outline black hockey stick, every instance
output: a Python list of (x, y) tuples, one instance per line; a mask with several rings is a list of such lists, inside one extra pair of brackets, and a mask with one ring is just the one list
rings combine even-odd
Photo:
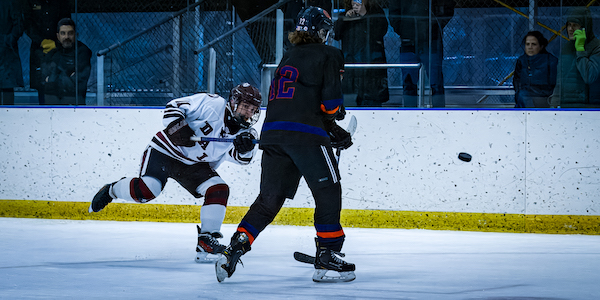
[[(314, 264), (315, 260), (315, 257), (310, 255), (299, 252), (294, 252), (294, 259), (300, 262), (311, 264)], [(355, 132), (357, 127), (357, 122), (356, 117), (352, 114), (350, 121), (346, 130), (352, 137)], [(339, 158), (341, 153), (341, 149), (339, 147), (336, 152), (336, 159), (339, 163)]]
[(315, 257), (310, 255), (299, 252), (294, 252), (294, 259), (300, 262), (311, 264), (314, 264), (315, 260)]
[[(234, 139), (232, 138), (223, 138), (205, 137), (201, 137), (193, 136), (189, 139), (193, 141), (210, 142), (228, 142), (230, 143), (234, 141)], [(260, 140), (254, 139), (252, 139), (252, 143), (255, 144), (259, 144), (260, 142)]]

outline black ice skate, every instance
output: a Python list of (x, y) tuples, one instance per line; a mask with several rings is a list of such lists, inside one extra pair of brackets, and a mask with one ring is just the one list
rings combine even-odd
[(249, 239), (246, 233), (240, 232), (236, 232), (231, 239), (231, 244), (224, 250), (223, 254), (217, 261), (215, 265), (216, 274), (218, 282), (222, 282), (227, 278), (231, 277), (235, 271), (238, 261), (243, 265), (240, 259), (242, 255), (251, 250)]
[(213, 263), (219, 258), (221, 253), (225, 250), (226, 246), (219, 243), (218, 239), (224, 236), (219, 232), (211, 232), (213, 233), (206, 232), (202, 233), (200, 228), (197, 224), (198, 236), (198, 243), (196, 247), (196, 256), (195, 261), (198, 263)]
[(90, 213), (95, 212), (99, 212), (111, 202), (112, 202), (113, 198), (110, 194), (110, 187), (115, 183), (110, 183), (112, 184), (107, 184), (102, 187), (97, 193), (94, 197), (88, 209), (89, 214)]
[[(344, 254), (319, 245), (318, 241), (315, 238), (317, 246), (317, 250), (314, 263), (315, 271), (313, 275), (313, 281), (318, 282), (346, 282), (354, 280), (356, 277), (354, 273), (355, 269), (355, 265), (342, 260), (340, 257), (344, 257)], [(325, 274), (329, 271), (333, 271), (338, 272), (339, 276), (328, 276)]]

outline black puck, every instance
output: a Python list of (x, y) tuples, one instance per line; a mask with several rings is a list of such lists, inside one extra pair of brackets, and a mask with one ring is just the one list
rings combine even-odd
[(473, 157), (469, 154), (464, 152), (460, 152), (462, 153), (459, 153), (458, 158), (463, 161), (468, 162), (470, 162), (472, 158)]

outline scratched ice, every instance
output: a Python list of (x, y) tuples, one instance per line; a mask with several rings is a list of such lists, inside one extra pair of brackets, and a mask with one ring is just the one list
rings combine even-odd
[[(313, 227), (270, 226), (259, 236), (233, 276), (221, 284), (216, 281), (213, 264), (194, 263), (196, 236), (195, 224), (169, 223), (55, 220), (0, 218), (0, 299), (213, 299), (596, 299), (600, 293), (600, 236), (495, 233), (418, 230), (344, 228), (347, 238), (343, 249), (347, 260), (356, 264), (356, 280), (349, 283), (324, 284), (311, 281), (313, 266), (293, 261), (293, 251), (314, 252)], [(222, 229), (226, 243), (235, 229), (236, 225), (226, 224)]]

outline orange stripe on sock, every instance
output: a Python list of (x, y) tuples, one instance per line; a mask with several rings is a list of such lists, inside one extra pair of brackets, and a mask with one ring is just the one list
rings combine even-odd
[(338, 238), (344, 236), (344, 234), (343, 230), (338, 230), (340, 231), (328, 232), (317, 232), (317, 236), (323, 238)]
[(252, 244), (254, 240), (254, 238), (246, 229), (242, 227), (238, 227), (237, 230), (239, 232), (247, 233), (245, 234), (248, 236), (250, 244)]

